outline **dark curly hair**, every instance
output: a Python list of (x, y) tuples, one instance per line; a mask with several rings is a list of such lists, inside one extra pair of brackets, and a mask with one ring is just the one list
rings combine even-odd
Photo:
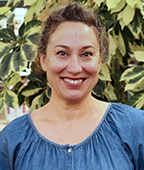
[(69, 21), (80, 22), (87, 24), (89, 26), (93, 26), (97, 36), (100, 46), (100, 53), (103, 54), (103, 62), (107, 61), (108, 57), (108, 53), (106, 56), (106, 54), (108, 51), (109, 42), (104, 29), (97, 14), (92, 11), (92, 10), (85, 7), (75, 2), (71, 2), (66, 5), (60, 7), (54, 10), (49, 16), (44, 23), (40, 39), (39, 45), (39, 49), (38, 49), (41, 54), (46, 54), (46, 50), (51, 34), (55, 31), (57, 27), (60, 23)]

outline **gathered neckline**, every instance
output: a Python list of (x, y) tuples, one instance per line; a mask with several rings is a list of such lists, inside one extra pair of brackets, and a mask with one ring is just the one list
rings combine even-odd
[(112, 103), (109, 103), (109, 104), (99, 124), (98, 125), (90, 135), (85, 139), (81, 142), (73, 145), (67, 144), (59, 144), (50, 140), (45, 137), (38, 131), (31, 118), (31, 113), (33, 112), (28, 113), (27, 116), (28, 119), (31, 126), (33, 130), (39, 137), (40, 138), (46, 142), (56, 147), (65, 148), (70, 148), (68, 147), (75, 148), (76, 148), (80, 146), (89, 142), (90, 140), (94, 135), (94, 134), (98, 133), (99, 130), (107, 116), (112, 106)]

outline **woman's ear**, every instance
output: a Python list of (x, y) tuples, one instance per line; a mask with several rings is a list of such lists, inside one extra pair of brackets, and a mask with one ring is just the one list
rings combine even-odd
[(46, 60), (45, 62), (46, 58), (46, 55), (44, 54), (40, 54), (40, 60), (41, 66), (44, 72), (45, 70), (45, 73), (47, 69), (46, 66)]

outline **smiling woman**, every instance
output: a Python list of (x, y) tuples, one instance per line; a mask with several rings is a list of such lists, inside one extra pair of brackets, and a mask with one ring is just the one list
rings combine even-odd
[(102, 60), (105, 61), (104, 54), (108, 47), (108, 40), (104, 33), (102, 26), (97, 16), (90, 10), (83, 7), (76, 3), (70, 3), (59, 8), (52, 12), (45, 22), (41, 37), (39, 48), (42, 69), (46, 72), (48, 81), (50, 83), (52, 91), (50, 102), (43, 107), (19, 118), (14, 120), (4, 129), (0, 135), (0, 164), (3, 170), (7, 170), (11, 169), (18, 170), (29, 170), (33, 169), (38, 170), (89, 170), (140, 170), (144, 169), (144, 112), (125, 105), (112, 103), (106, 103), (93, 98), (91, 95), (91, 91), (97, 82)]

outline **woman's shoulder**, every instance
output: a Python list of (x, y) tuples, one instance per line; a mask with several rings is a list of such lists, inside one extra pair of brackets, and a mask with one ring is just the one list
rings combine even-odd
[(13, 120), (3, 129), (1, 133), (4, 133), (5, 135), (12, 134), (14, 135), (14, 133), (19, 133), (19, 132), (23, 133), (26, 128), (28, 128), (28, 126), (30, 126), (29, 122), (29, 118), (28, 118), (30, 115), (30, 113), (28, 113), (26, 114), (21, 116)]
[(115, 126), (115, 130), (116, 128), (118, 132), (122, 139), (125, 139), (133, 141), (135, 140), (135, 136), (137, 133), (137, 140), (143, 140), (144, 143), (144, 111), (127, 105), (115, 103), (113, 103), (109, 111), (109, 116), (107, 116), (108, 121), (113, 125), (111, 126)]
[(144, 111), (130, 106), (123, 104), (116, 103), (112, 103), (111, 109), (110, 111), (116, 119), (117, 118), (119, 119), (117, 120), (128, 121), (130, 122), (128, 123), (135, 121), (139, 121), (144, 123)]
[(28, 113), (24, 115), (17, 118), (13, 120), (4, 128), (0, 134), (0, 140), (8, 141), (7, 142), (7, 144), (11, 144), (9, 146), (15, 147), (11, 145), (17, 145), (18, 143), (22, 143), (29, 135), (28, 134), (32, 133), (33, 130), (32, 129), (30, 119), (30, 113)]

